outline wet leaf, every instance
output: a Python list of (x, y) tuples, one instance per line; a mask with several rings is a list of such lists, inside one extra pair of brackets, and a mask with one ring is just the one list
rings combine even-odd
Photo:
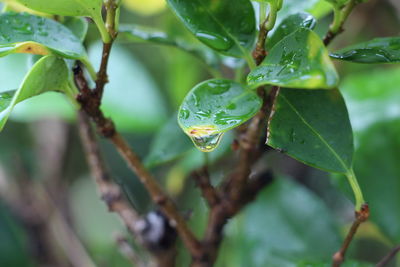
[(24, 80), (18, 90), (0, 93), (0, 130), (3, 128), (11, 112), (15, 105), (27, 99), (46, 92), (49, 91), (54, 91), (65, 92), (69, 90), (68, 83), (68, 70), (64, 61), (54, 56), (46, 56), (39, 60), (28, 73), (25, 77)]
[(86, 54), (80, 40), (67, 28), (63, 25), (53, 20), (28, 14), (8, 13), (0, 14), (0, 57), (5, 56), (11, 53), (25, 53), (43, 55), (55, 54), (67, 58), (73, 59), (86, 60)]
[(330, 56), (336, 59), (354, 62), (361, 63), (391, 63), (400, 62), (400, 37), (387, 37), (385, 38), (378, 38), (365, 42), (354, 45), (343, 49), (331, 54)]
[(304, 163), (323, 170), (341, 173), (347, 173), (351, 170), (353, 151), (353, 135), (345, 103), (339, 91), (337, 90), (317, 90), (313, 91), (305, 90), (281, 89), (274, 105), (275, 111), (269, 121), (269, 130), (267, 136), (267, 144), (276, 149), (278, 149), (292, 157)]
[(222, 0), (218, 1), (208, 0), (168, 0), (169, 5), (175, 13), (188, 29), (202, 42), (213, 49), (224, 54), (237, 57), (240, 57), (249, 52), (245, 51), (253, 46), (256, 30), (255, 16), (253, 8), (249, 0)]
[(252, 88), (267, 84), (291, 88), (308, 89), (329, 89), (337, 86), (338, 78), (335, 68), (329, 57), (328, 52), (318, 35), (309, 29), (302, 28), (289, 35), (276, 44), (271, 50), (260, 66), (255, 69), (247, 76), (247, 81)]
[(294, 32), (300, 28), (307, 28), (312, 30), (316, 26), (316, 21), (314, 17), (307, 13), (301, 12), (302, 13), (297, 13), (289, 16), (284, 19), (276, 28), (272, 35), (266, 42), (266, 48), (269, 52), (273, 46), (285, 37), (290, 34)]
[(191, 90), (185, 98), (179, 110), (178, 116), (178, 120), (181, 127), (199, 149), (205, 152), (209, 152), (216, 148), (221, 138), (223, 133), (243, 123), (255, 115), (261, 106), (261, 100), (256, 93), (233, 81), (221, 79), (214, 79), (200, 83)]
[[(217, 266), (228, 266), (232, 267), (249, 266), (255, 267), (274, 266), (296, 266), (299, 260), (321, 261), (328, 262), (333, 254), (340, 245), (341, 239), (331, 213), (322, 200), (306, 188), (286, 178), (279, 178), (261, 192), (256, 201), (251, 203), (242, 213), (230, 221), (225, 232), (226, 237), (223, 242)], [(321, 236), (325, 238), (321, 243)]]

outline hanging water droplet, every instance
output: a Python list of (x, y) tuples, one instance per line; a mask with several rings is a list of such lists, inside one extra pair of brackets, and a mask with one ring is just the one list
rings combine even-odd
[(211, 125), (209, 126), (200, 126), (192, 127), (187, 130), (187, 133), (197, 148), (203, 152), (210, 152), (214, 150), (218, 145), (224, 133), (220, 133), (216, 132), (216, 127)]
[(210, 135), (199, 137), (193, 137), (191, 138), (193, 142), (196, 146), (199, 149), (203, 152), (210, 152), (214, 150), (218, 145), (220, 141), (223, 134), (224, 133), (219, 133), (217, 134)]
[(197, 38), (203, 42), (207, 45), (217, 50), (225, 51), (232, 47), (233, 43), (232, 41), (227, 38), (214, 33), (206, 32), (202, 32), (200, 31), (195, 34)]

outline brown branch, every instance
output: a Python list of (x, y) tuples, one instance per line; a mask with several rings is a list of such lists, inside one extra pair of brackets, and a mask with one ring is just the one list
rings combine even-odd
[(101, 62), (98, 74), (97, 72), (96, 86), (93, 92), (94, 97), (98, 99), (99, 107), (102, 98), (105, 84), (108, 83), (108, 79), (107, 70), (109, 58), (112, 46), (114, 41), (117, 36), (116, 25), (115, 21), (116, 19), (116, 14), (118, 6), (115, 0), (105, 0), (106, 18), (106, 28), (111, 38), (110, 42), (106, 43), (103, 43), (103, 46)]
[(207, 167), (204, 167), (199, 170), (194, 172), (193, 174), (194, 180), (195, 178), (196, 183), (200, 190), (204, 199), (208, 202), (209, 207), (213, 207), (216, 205), (220, 202), (220, 198), (219, 193), (212, 185), (210, 181), (209, 173)]
[(109, 42), (111, 43), (103, 43), (102, 57), (101, 60), (100, 68), (97, 74), (96, 85), (95, 89), (94, 90), (94, 95), (100, 100), (102, 99), (105, 84), (109, 82), (108, 81), (107, 68), (110, 54), (113, 42)]
[(199, 245), (198, 241), (188, 227), (185, 220), (178, 211), (177, 208), (171, 199), (166, 194), (154, 178), (147, 170), (142, 163), (139, 158), (131, 149), (128, 144), (119, 133), (116, 133), (110, 137), (110, 141), (114, 144), (120, 154), (125, 160), (132, 171), (137, 175), (139, 179), (146, 188), (152, 199), (157, 205), (159, 205), (162, 211), (170, 220), (171, 226), (175, 227), (182, 240), (193, 256), (194, 255), (198, 254)]
[(110, 211), (117, 213), (130, 232), (137, 235), (135, 226), (135, 222), (139, 220), (139, 215), (124, 198), (121, 191), (117, 185), (113, 183), (109, 175), (102, 158), (100, 152), (96, 139), (92, 130), (87, 115), (80, 111), (79, 116), (79, 124), (80, 134), (82, 141), (82, 145), (83, 145), (92, 175), (100, 193), (102, 199), (108, 207)]
[(350, 0), (344, 7), (339, 10), (335, 10), (334, 16), (334, 20), (330, 26), (329, 30), (325, 36), (323, 40), (325, 46), (328, 46), (333, 39), (339, 34), (344, 31), (343, 30), (343, 25), (349, 15), (357, 4), (357, 0)]
[(125, 140), (116, 130), (112, 121), (104, 117), (104, 115), (99, 108), (97, 98), (93, 96), (91, 91), (81, 69), (79, 66), (74, 70), (76, 84), (80, 90), (80, 94), (77, 99), (80, 103), (83, 110), (96, 124), (97, 128), (102, 135), (110, 140), (127, 163), (130, 168), (138, 177), (149, 193), (153, 201), (158, 205), (159, 205), (164, 214), (170, 219), (170, 223), (176, 228), (183, 241), (191, 253), (194, 254), (198, 253), (198, 242), (188, 227), (185, 221), (178, 211), (174, 203), (164, 192), (155, 179), (147, 170), (142, 163), (137, 155), (133, 152), (128, 144)]
[(146, 263), (141, 259), (140, 255), (137, 254), (129, 243), (128, 241), (122, 234), (118, 233), (115, 237), (115, 240), (119, 250), (121, 254), (133, 264), (133, 266), (141, 267), (145, 267)]
[(392, 259), (396, 256), (396, 254), (400, 252), (400, 246), (396, 246), (398, 247), (394, 247), (379, 263), (377, 263), (376, 267), (383, 267), (387, 266)]
[[(208, 220), (208, 225), (202, 243), (202, 253), (201, 257), (193, 259), (192, 266), (200, 267), (207, 266), (212, 266), (217, 257), (218, 250), (223, 238), (223, 229), (229, 218), (231, 218), (239, 212), (241, 208), (254, 199), (258, 193), (263, 188), (272, 180), (272, 174), (268, 173), (265, 177), (250, 181), (249, 177), (252, 167), (265, 150), (259, 148), (260, 139), (263, 130), (269, 116), (272, 111), (274, 101), (279, 92), (279, 87), (272, 87), (267, 96), (262, 86), (257, 90), (259, 95), (263, 100), (263, 104), (260, 110), (250, 122), (245, 132), (239, 142), (240, 147), (238, 165), (234, 173), (226, 181), (217, 192), (220, 196), (220, 200), (216, 205), (212, 206)], [(259, 65), (266, 55), (265, 46), (265, 40), (267, 33), (264, 27), (260, 27), (259, 39), (252, 55)], [(201, 187), (203, 195), (207, 199), (205, 187)]]
[(366, 203), (361, 207), (360, 211), (356, 211), (355, 214), (355, 220), (352, 225), (344, 241), (340, 250), (333, 255), (333, 261), (332, 266), (335, 267), (339, 267), (344, 262), (345, 256), (345, 255), (350, 244), (360, 225), (368, 219), (369, 215), (369, 207)]
[(267, 54), (266, 50), (265, 49), (265, 44), (266, 38), (268, 34), (268, 30), (266, 29), (265, 25), (268, 21), (268, 18), (266, 18), (265, 21), (262, 22), (259, 27), (259, 33), (257, 41), (256, 46), (252, 54), (253, 57), (257, 65), (258, 65), (263, 61)]

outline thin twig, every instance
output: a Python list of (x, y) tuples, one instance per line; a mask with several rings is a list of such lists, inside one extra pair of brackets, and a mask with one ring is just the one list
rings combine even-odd
[(106, 28), (111, 38), (110, 42), (103, 44), (102, 56), (100, 66), (98, 74), (97, 72), (96, 86), (93, 92), (94, 97), (98, 99), (98, 104), (100, 105), (103, 94), (105, 84), (108, 83), (108, 79), (107, 70), (109, 58), (112, 46), (114, 41), (117, 36), (116, 23), (116, 14), (118, 7), (116, 0), (105, 0), (106, 18)]
[(117, 213), (131, 233), (136, 234), (135, 222), (139, 220), (139, 215), (124, 198), (119, 187), (113, 183), (106, 168), (103, 160), (95, 137), (86, 114), (79, 112), (79, 128), (83, 146), (85, 150), (90, 169), (99, 191), (102, 199), (108, 207), (110, 211)]
[(166, 215), (170, 219), (170, 223), (176, 228), (183, 241), (189, 250), (193, 253), (198, 253), (198, 242), (188, 227), (185, 221), (178, 211), (174, 203), (164, 192), (155, 179), (147, 170), (142, 163), (139, 158), (131, 149), (129, 145), (121, 135), (116, 130), (112, 121), (104, 117), (104, 115), (97, 104), (97, 99), (92, 95), (82, 71), (79, 66), (74, 70), (76, 84), (80, 90), (80, 94), (77, 99), (81, 104), (82, 108), (88, 116), (89, 115), (96, 124), (97, 128), (102, 135), (107, 138), (113, 143), (120, 154), (134, 173), (135, 173), (146, 188), (155, 203), (159, 205), (161, 209)]
[(328, 46), (333, 39), (339, 34), (344, 31), (343, 30), (343, 25), (349, 15), (357, 3), (357, 0), (350, 0), (343, 8), (339, 9), (335, 9), (334, 14), (334, 19), (331, 25), (330, 26), (329, 30), (325, 36), (323, 40), (325, 46)]
[(356, 211), (355, 214), (355, 220), (352, 225), (344, 241), (340, 250), (333, 255), (333, 261), (332, 266), (334, 267), (338, 267), (344, 262), (345, 256), (345, 255), (350, 244), (360, 225), (368, 219), (369, 215), (369, 207), (366, 203), (361, 207), (360, 211)]
[(212, 207), (216, 205), (220, 202), (220, 198), (219, 193), (212, 185), (210, 181), (209, 173), (207, 167), (204, 167), (199, 170), (194, 172), (193, 176), (202, 194), (203, 198), (207, 201), (209, 206)]
[(400, 246), (396, 246), (398, 247), (394, 247), (379, 263), (377, 263), (376, 267), (383, 267), (387, 266), (392, 259), (396, 256), (396, 254), (400, 252)]
[(157, 205), (159, 205), (162, 211), (170, 220), (171, 226), (175, 227), (185, 245), (193, 255), (198, 255), (199, 243), (189, 228), (186, 222), (182, 216), (178, 211), (173, 201), (167, 195), (156, 181), (154, 177), (149, 173), (142, 163), (139, 158), (131, 149), (127, 142), (117, 131), (113, 136), (110, 137), (110, 141), (114, 144), (120, 154), (125, 160), (132, 171), (137, 175), (139, 179), (146, 188), (152, 199)]
[(259, 29), (258, 42), (257, 40), (256, 46), (252, 54), (253, 57), (256, 63), (256, 65), (258, 65), (263, 61), (267, 54), (267, 53), (265, 49), (265, 42), (268, 32), (268, 31), (265, 26), (265, 25), (268, 21), (268, 18), (260, 24)]
[(116, 243), (118, 247), (121, 254), (127, 259), (135, 266), (140, 267), (146, 267), (146, 263), (141, 259), (140, 255), (137, 254), (129, 243), (129, 242), (122, 234), (118, 233), (115, 237)]

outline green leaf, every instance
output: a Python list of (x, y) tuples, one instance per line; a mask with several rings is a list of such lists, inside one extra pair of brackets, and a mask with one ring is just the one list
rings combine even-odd
[(291, 88), (308, 89), (327, 89), (334, 88), (338, 83), (338, 76), (334, 66), (330, 59), (327, 51), (322, 41), (317, 34), (310, 30), (305, 28), (301, 28), (283, 39), (275, 45), (259, 67), (250, 72), (247, 78), (248, 84), (252, 87), (256, 87), (267, 84)]
[(237, 57), (241, 57), (248, 54), (247, 50), (253, 46), (255, 37), (256, 29), (255, 16), (253, 8), (249, 0), (221, 0), (217, 1), (209, 0), (168, 0), (169, 5), (186, 27), (202, 42), (213, 49), (224, 54)]
[(360, 185), (363, 189), (366, 198), (371, 203), (370, 207), (371, 211), (371, 221), (375, 222), (380, 226), (380, 230), (396, 244), (400, 242), (400, 224), (394, 222), (400, 221), (400, 210), (398, 206), (400, 202), (400, 167), (399, 163), (400, 153), (400, 121), (398, 118), (391, 121), (382, 122), (376, 124), (364, 131), (358, 139), (358, 148), (355, 153), (354, 160), (354, 168), (358, 174)]
[(145, 165), (150, 168), (154, 167), (161, 164), (171, 161), (177, 158), (192, 149), (193, 149), (193, 146), (189, 140), (185, 136), (179, 126), (176, 120), (176, 116), (172, 116), (174, 117), (168, 120), (168, 121), (155, 136), (152, 142), (149, 153), (144, 160)]
[(281, 90), (274, 104), (275, 111), (269, 121), (269, 130), (267, 136), (267, 144), (276, 149), (278, 149), (304, 163), (327, 171), (342, 173), (351, 173), (353, 150), (353, 138), (352, 131), (345, 103), (339, 91), (337, 90), (317, 90), (313, 91), (305, 90), (281, 89)]
[(351, 123), (356, 134), (365, 130), (375, 123), (394, 119), (400, 117), (400, 92), (399, 88), (400, 80), (400, 68), (398, 68), (374, 70), (350, 75), (342, 82), (340, 87), (349, 109), (349, 112)]
[(55, 21), (45, 18), (27, 14), (11, 13), (5, 13), (0, 15), (0, 57), (5, 56), (11, 53), (26, 53), (44, 55), (55, 54), (67, 58), (73, 59), (86, 60), (86, 54), (83, 46), (78, 38), (67, 28), (63, 25)]
[(29, 8), (33, 10), (46, 13), (55, 15), (68, 16), (87, 16), (92, 18), (98, 27), (102, 35), (103, 41), (108, 42), (110, 37), (108, 36), (107, 31), (104, 24), (101, 12), (103, 1), (101, 0), (50, 0), (52, 1), (44, 0), (13, 0), (16, 2), (20, 3)]
[(3, 128), (12, 110), (16, 104), (34, 96), (41, 94), (48, 91), (55, 91), (64, 92), (69, 90), (68, 83), (68, 70), (64, 61), (53, 56), (46, 56), (39, 60), (33, 67), (25, 77), (24, 80), (18, 90), (11, 92), (4, 92), (0, 94), (0, 130)]
[(94, 17), (100, 15), (102, 4), (102, 0), (53, 0), (49, 1), (45, 0), (15, 0), (13, 1), (18, 2), (31, 9), (42, 12), (55, 15), (68, 16), (85, 16)]
[[(112, 54), (110, 54), (108, 72), (109, 82), (105, 91), (101, 107), (105, 114), (113, 119), (117, 127), (123, 131), (134, 132), (146, 132), (155, 130), (166, 120), (166, 110), (160, 90), (152, 77), (147, 70), (132, 54), (128, 49), (118, 44), (113, 46)], [(91, 61), (95, 66), (99, 66), (101, 61), (102, 47), (102, 43), (98, 42), (90, 46), (89, 53)]]
[(261, 99), (252, 91), (233, 81), (221, 79), (208, 80), (199, 84), (192, 89), (185, 98), (179, 110), (178, 116), (178, 120), (181, 127), (199, 149), (205, 152), (209, 152), (216, 148), (221, 138), (223, 133), (245, 122), (255, 115), (261, 106)]
[(192, 44), (185, 40), (171, 36), (165, 32), (160, 31), (156, 29), (151, 28), (137, 25), (129, 24), (121, 24), (119, 28), (118, 40), (124, 42), (149, 43), (159, 45), (165, 45), (175, 47), (192, 55), (210, 65), (216, 66), (219, 62), (216, 54), (203, 45), (198, 45)]
[[(306, 260), (330, 262), (332, 255), (340, 246), (341, 240), (334, 218), (322, 200), (306, 188), (288, 179), (278, 178), (259, 195), (257, 201), (253, 202), (239, 215), (230, 221), (225, 232), (226, 237), (223, 242), (217, 266), (226, 266), (235, 267), (248, 266), (257, 267), (272, 266), (276, 267), (287, 266), (295, 266), (299, 260)], [(321, 243), (321, 236), (325, 237)]]
[(354, 45), (343, 49), (331, 54), (330, 56), (336, 59), (360, 63), (391, 63), (400, 62), (400, 37), (388, 37), (384, 38), (378, 38), (365, 42)]
[(333, 5), (339, 8), (343, 7), (345, 5), (350, 1), (348, 0), (325, 0), (331, 3)]
[(28, 54), (13, 54), (6, 57), (0, 59), (0, 92), (7, 91), (13, 88), (18, 88), (21, 81), (22, 81), (25, 74), (28, 70), (27, 60), (29, 56)]
[(66, 17), (64, 21), (63, 22), (64, 25), (73, 32), (76, 37), (82, 42), (84, 41), (88, 30), (88, 23), (86, 19), (85, 18), (73, 17)]
[(300, 28), (307, 28), (312, 30), (316, 26), (316, 21), (314, 17), (307, 13), (302, 12), (291, 15), (287, 17), (278, 25), (276, 29), (273, 33), (271, 37), (269, 37), (266, 43), (266, 47), (267, 51), (270, 51), (272, 47), (285, 37), (290, 34), (294, 32)]

